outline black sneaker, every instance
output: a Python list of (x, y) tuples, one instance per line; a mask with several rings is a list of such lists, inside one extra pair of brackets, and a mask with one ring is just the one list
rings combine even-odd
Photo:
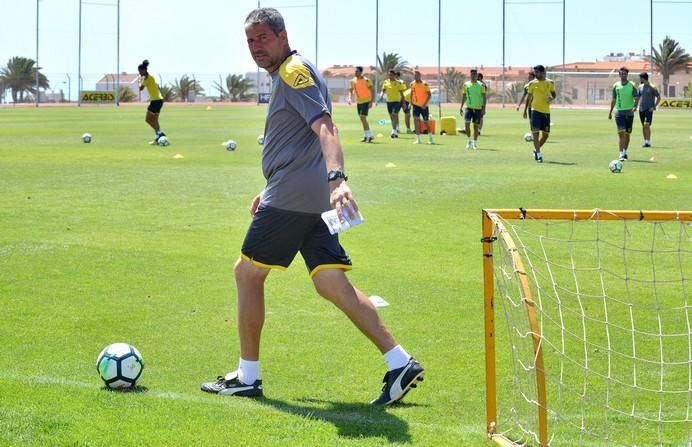
[(222, 395), (234, 395), (246, 397), (258, 397), (263, 396), (262, 380), (257, 380), (251, 385), (245, 384), (239, 381), (238, 378), (237, 371), (227, 373), (226, 376), (218, 376), (217, 381), (204, 383), (201, 386), (201, 390), (210, 393)]
[(644, 148), (648, 148), (652, 147), (650, 143), (646, 143), (646, 142), (641, 146)]
[(363, 139), (359, 142), (368, 142), (368, 137), (363, 137)]
[(372, 143), (374, 138), (372, 137), (368, 137), (366, 142), (368, 143)]
[(374, 405), (388, 405), (400, 401), (408, 392), (412, 388), (417, 386), (416, 382), (423, 380), (424, 372), (424, 368), (412, 357), (404, 367), (389, 371), (385, 374), (383, 380), (384, 384), (381, 395), (370, 403)]

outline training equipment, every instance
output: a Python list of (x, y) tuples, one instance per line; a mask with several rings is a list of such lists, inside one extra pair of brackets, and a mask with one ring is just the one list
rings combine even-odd
[(420, 134), (429, 134), (427, 133), (435, 134), (436, 128), (436, 121), (433, 119), (429, 119), (426, 126), (426, 122), (421, 119), (417, 121), (418, 125), (418, 130)]
[(106, 347), (97, 357), (96, 366), (97, 371), (107, 387), (114, 389), (125, 389), (134, 387), (137, 381), (140, 377), (144, 368), (144, 361), (139, 351), (133, 346), (126, 343), (114, 343)]
[(456, 125), (457, 124), (456, 117), (452, 116), (444, 116), (440, 118), (440, 134), (455, 135), (457, 134), (457, 130)]
[(87, 133), (84, 133), (81, 138), (84, 143), (89, 143), (92, 141), (92, 137), (91, 134)]
[(488, 436), (502, 446), (516, 445), (509, 442), (522, 440), (522, 445), (543, 446), (612, 445), (678, 445), (689, 436), (691, 402), (689, 398), (689, 347), (692, 343), (689, 327), (689, 279), (692, 275), (691, 211), (532, 210), (518, 209), (483, 210), (482, 238), (484, 287), (486, 374), (486, 426)]
[(531, 142), (533, 141), (533, 137), (532, 133), (525, 133), (523, 139), (527, 142)]
[(158, 145), (163, 146), (168, 146), (170, 143), (166, 136), (160, 136), (158, 139)]
[(257, 141), (259, 145), (263, 145), (264, 143), (264, 135), (262, 134), (257, 137)]
[(374, 405), (388, 405), (400, 401), (408, 392), (412, 388), (416, 388), (418, 382), (423, 381), (424, 375), (424, 369), (416, 359), (411, 357), (406, 365), (400, 368), (389, 371), (385, 374), (383, 380), (384, 384), (380, 396), (370, 403)]
[(623, 167), (623, 163), (620, 160), (617, 159), (613, 160), (609, 163), (609, 170), (613, 173), (618, 173), (622, 172)]
[(233, 140), (229, 140), (224, 143), (225, 148), (229, 151), (234, 151), (237, 147), (237, 145), (235, 141)]

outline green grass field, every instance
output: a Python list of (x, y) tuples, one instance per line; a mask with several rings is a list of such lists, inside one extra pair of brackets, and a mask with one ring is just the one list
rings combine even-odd
[[(466, 151), (462, 137), (437, 136), (435, 145), (414, 146), (411, 134), (390, 141), (388, 128), (375, 123), (385, 117), (385, 107), (372, 110), (373, 131), (386, 135), (371, 145), (363, 144), (354, 108), (336, 107), (350, 183), (366, 222), (341, 237), (355, 265), (349, 278), (367, 293), (384, 297), (391, 305), (380, 313), (397, 338), (427, 369), (425, 382), (396, 407), (381, 409), (367, 405), (379, 392), (385, 365), (380, 355), (339, 311), (315, 294), (300, 258), (285, 272), (272, 272), (267, 283), (267, 317), (263, 337), (262, 362), (266, 399), (224, 398), (200, 393), (199, 384), (236, 367), (238, 352), (232, 268), (250, 219), (246, 208), (263, 185), (257, 136), (263, 132), (263, 106), (165, 107), (160, 120), (172, 144), (164, 149), (147, 145), (153, 134), (145, 124), (143, 107), (0, 108), (0, 445), (109, 446), (113, 445), (362, 446), (401, 445), (444, 446), (490, 446), (485, 439), (484, 359), (481, 224), (481, 208), (692, 209), (692, 130), (689, 113), (657, 112), (654, 123), (653, 149), (642, 149), (638, 122), (623, 174), (610, 174), (607, 163), (617, 156), (615, 127), (604, 111), (554, 110), (552, 135), (544, 150), (546, 163), (537, 165), (523, 136), (528, 126), (513, 109), (489, 109), (479, 151)], [(122, 340), (139, 347), (147, 364), (137, 394), (104, 391), (95, 369), (95, 358), (105, 345)], [(231, 137), (239, 143), (236, 152), (227, 152), (220, 144)], [(83, 131), (94, 135), (91, 145), (80, 142)]]

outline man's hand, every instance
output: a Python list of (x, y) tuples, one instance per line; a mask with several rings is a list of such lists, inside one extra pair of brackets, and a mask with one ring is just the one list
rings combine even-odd
[(527, 119), (528, 115), (526, 108), (523, 113), (523, 118), (526, 119)]
[(329, 182), (330, 190), (330, 203), (332, 208), (336, 209), (340, 220), (344, 220), (344, 214), (351, 216), (355, 216), (358, 211), (358, 206), (346, 181), (342, 179), (338, 179), (333, 181)]
[(249, 209), (250, 215), (254, 217), (255, 214), (260, 204), (263, 197), (264, 191), (262, 191), (256, 196), (255, 197), (252, 202)]
[(611, 120), (612, 120), (612, 111), (610, 111), (608, 115), (608, 119)]

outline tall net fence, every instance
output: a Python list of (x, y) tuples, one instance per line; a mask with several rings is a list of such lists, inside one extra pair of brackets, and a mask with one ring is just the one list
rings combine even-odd
[(607, 212), (600, 211), (590, 218), (538, 219), (529, 217), (517, 220), (493, 217), (493, 233), (497, 240), (494, 252), (495, 306), (503, 316), (498, 318), (498, 331), (497, 432), (504, 438), (526, 442), (531, 445), (576, 446), (600, 445), (620, 446), (691, 445), (692, 336), (690, 320), (692, 289), (692, 213), (668, 214), (668, 220), (633, 219), (601, 220)]

